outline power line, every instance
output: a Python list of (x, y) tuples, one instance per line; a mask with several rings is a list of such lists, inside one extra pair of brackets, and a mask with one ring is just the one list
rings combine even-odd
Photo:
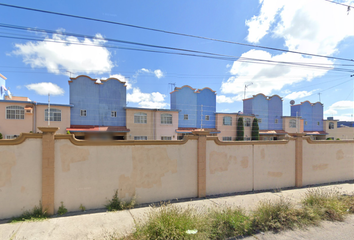
[(325, 1), (336, 4), (348, 7), (349, 8), (354, 8), (354, 7), (346, 4), (337, 2), (330, 0), (323, 0)]
[[(280, 51), (304, 55), (319, 57), (339, 60), (346, 61), (354, 61), (353, 59), (342, 58), (322, 55), (288, 50), (263, 46), (229, 41), (218, 39), (199, 36), (195, 35), (176, 32), (158, 29), (123, 23), (106, 20), (88, 17), (57, 12), (25, 7), (21, 6), (0, 3), (0, 6), (9, 7), (19, 9), (44, 13), (62, 16), (75, 18), (93, 21), (111, 24), (140, 29), (169, 34), (177, 35), (181, 36), (201, 39), (219, 42), (239, 45), (270, 50)], [(328, 1), (330, 0), (325, 0)]]

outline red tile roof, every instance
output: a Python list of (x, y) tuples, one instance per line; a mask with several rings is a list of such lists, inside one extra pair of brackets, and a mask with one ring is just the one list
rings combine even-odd
[(287, 133), (288, 132), (286, 132), (283, 130), (260, 130), (259, 133), (260, 134), (264, 135), (268, 134), (272, 135), (271, 134), (283, 135)]
[(304, 133), (306, 133), (308, 135), (326, 135), (328, 134), (324, 131), (304, 131)]
[(128, 129), (124, 126), (96, 126), (78, 125), (72, 125), (71, 127), (66, 129), (67, 131), (74, 132), (128, 132), (131, 130), (129, 129)]

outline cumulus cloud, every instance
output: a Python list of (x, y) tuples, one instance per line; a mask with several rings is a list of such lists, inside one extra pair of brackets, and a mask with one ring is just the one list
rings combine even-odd
[(297, 99), (306, 97), (312, 95), (314, 91), (315, 91), (317, 90), (314, 90), (310, 91), (303, 91), (293, 92), (289, 94), (284, 97), (286, 99)]
[(34, 90), (37, 94), (42, 95), (49, 95), (47, 94), (56, 95), (62, 95), (64, 94), (64, 90), (57, 85), (53, 83), (49, 82), (43, 82), (39, 83), (35, 83), (27, 85), (26, 86), (27, 89), (30, 90)]
[[(284, 41), (285, 49), (323, 55), (331, 55), (338, 52), (337, 46), (345, 38), (354, 36), (354, 14), (347, 14), (345, 7), (319, 0), (299, 0), (295, 1), (291, 0), (260, 0), (261, 7), (259, 14), (246, 21), (248, 28), (247, 42), (258, 43), (267, 35), (274, 38), (279, 38)], [(275, 91), (279, 91), (285, 86), (300, 82), (305, 80), (310, 81), (314, 78), (324, 76), (328, 70), (321, 70), (310, 68), (280, 65), (275, 63), (271, 65), (248, 63), (241, 59), (235, 61), (230, 71), (232, 76), (226, 81), (222, 83), (221, 90), (223, 94), (236, 94), (237, 100), (241, 100), (243, 96), (244, 85), (253, 81), (253, 85), (247, 89), (248, 95), (256, 94), (260, 92), (268, 95)], [(331, 67), (333, 62), (325, 58), (311, 57), (288, 53), (289, 52), (272, 54), (266, 51), (252, 49), (241, 56), (275, 61), (292, 62), (312, 64), (324, 64)]]
[[(47, 68), (48, 72), (56, 74), (67, 74), (68, 71), (78, 74), (82, 73), (85, 74), (100, 74), (110, 72), (114, 65), (111, 60), (111, 54), (106, 48), (101, 45), (106, 42), (101, 34), (96, 34), (95, 39), (85, 39), (81, 40), (75, 37), (62, 35), (59, 30), (58, 33), (51, 36), (47, 36), (43, 42), (29, 42), (22, 44), (15, 44), (16, 50), (13, 51), (14, 54), (22, 57), (24, 63), (29, 65), (33, 68)], [(80, 45), (78, 44), (94, 45), (90, 46)]]
[(133, 88), (133, 92), (127, 94), (127, 102), (129, 102), (138, 103), (140, 107), (147, 108), (163, 108), (167, 107), (168, 104), (164, 102), (165, 100), (166, 95), (162, 94), (158, 92), (148, 93), (142, 93), (140, 89), (138, 88)]
[(164, 76), (163, 72), (159, 69), (158, 69), (154, 71), (155, 76), (160, 79), (161, 78)]
[(216, 98), (216, 102), (219, 103), (232, 103), (236, 101), (237, 99), (237, 97), (228, 97), (224, 95), (217, 95)]
[(160, 69), (152, 70), (144, 68), (142, 68), (136, 72), (133, 76), (133, 78), (137, 78), (140, 74), (144, 73), (149, 74), (153, 74), (159, 79), (163, 77), (164, 77), (164, 73)]
[(325, 115), (329, 115), (334, 116), (332, 115), (338, 114), (338, 111), (343, 110), (353, 110), (354, 108), (354, 101), (351, 101), (345, 100), (343, 101), (339, 101), (332, 104), (324, 113)]

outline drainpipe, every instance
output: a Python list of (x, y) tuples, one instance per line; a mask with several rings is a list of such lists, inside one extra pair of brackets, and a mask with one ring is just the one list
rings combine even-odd
[(35, 133), (37, 132), (36, 129), (36, 110), (37, 102), (32, 102), (33, 106), (33, 131), (31, 132)]

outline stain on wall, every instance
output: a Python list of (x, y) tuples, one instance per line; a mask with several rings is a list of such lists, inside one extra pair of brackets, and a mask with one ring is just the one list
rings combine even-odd
[(16, 165), (16, 157), (15, 153), (7, 151), (0, 151), (0, 187), (4, 187), (7, 183), (11, 182), (11, 171), (12, 167)]
[[(86, 161), (88, 158), (89, 154), (89, 150), (73, 146), (68, 144), (65, 144), (60, 147), (60, 153), (62, 169), (63, 172), (67, 172), (70, 171), (70, 165), (73, 163), (84, 161)], [(75, 154), (73, 155), (72, 153), (74, 152)]]
[(213, 174), (217, 172), (220, 172), (227, 171), (229, 166), (232, 161), (235, 163), (233, 164), (237, 164), (237, 160), (236, 156), (232, 156), (227, 154), (228, 153), (212, 151), (209, 156), (209, 170), (211, 174)]
[(283, 176), (283, 173), (281, 172), (271, 172), (269, 170), (267, 175), (270, 177), (273, 177), (278, 178)]
[(246, 156), (244, 156), (241, 161), (241, 167), (244, 168), (248, 168), (249, 162), (248, 157)]
[(177, 159), (171, 160), (168, 156), (166, 148), (161, 147), (151, 148), (141, 147), (135, 146), (137, 147), (132, 148), (132, 161), (133, 168), (129, 177), (123, 174), (119, 176), (119, 198), (129, 197), (133, 197), (136, 192), (136, 188), (153, 188), (154, 186), (161, 187), (162, 185), (162, 178), (167, 172), (176, 173), (177, 171)]
[(328, 164), (316, 164), (318, 165), (313, 165), (312, 168), (314, 171), (320, 170), (324, 170), (328, 168)]
[(336, 154), (336, 159), (339, 160), (343, 159), (344, 158), (344, 154), (343, 149), (342, 151), (341, 149), (337, 151)]

